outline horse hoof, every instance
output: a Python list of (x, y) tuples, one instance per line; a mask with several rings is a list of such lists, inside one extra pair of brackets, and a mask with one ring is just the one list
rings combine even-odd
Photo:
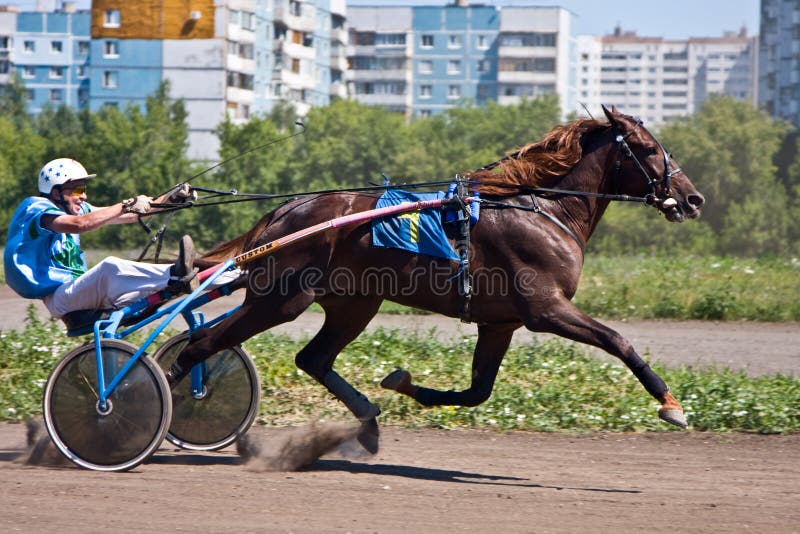
[(379, 427), (376, 419), (374, 418), (370, 420), (363, 422), (356, 437), (357, 441), (371, 454), (376, 454), (379, 449)]
[(676, 409), (660, 409), (658, 413), (660, 419), (664, 421), (684, 429), (688, 426), (685, 416), (682, 410)]
[(408, 371), (401, 369), (396, 369), (381, 381), (380, 386), (385, 389), (393, 390), (401, 393), (405, 393), (410, 389), (412, 384), (411, 380), (411, 376)]

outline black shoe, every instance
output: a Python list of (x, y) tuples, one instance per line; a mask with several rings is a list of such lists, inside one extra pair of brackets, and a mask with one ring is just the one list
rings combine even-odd
[(199, 271), (194, 265), (196, 253), (192, 239), (189, 235), (184, 235), (181, 239), (179, 246), (179, 254), (175, 263), (171, 268), (171, 275), (173, 279), (168, 284), (167, 289), (176, 293), (188, 293), (199, 287), (199, 282), (196, 277)]

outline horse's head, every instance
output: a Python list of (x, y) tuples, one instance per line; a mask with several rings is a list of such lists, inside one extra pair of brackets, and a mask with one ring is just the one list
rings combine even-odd
[(657, 139), (644, 127), (642, 121), (620, 113), (614, 107), (610, 110), (602, 107), (612, 127), (617, 145), (617, 158), (615, 162), (615, 187), (626, 194), (645, 197), (671, 221), (681, 222), (687, 218), (696, 218), (704, 202), (704, 198)]

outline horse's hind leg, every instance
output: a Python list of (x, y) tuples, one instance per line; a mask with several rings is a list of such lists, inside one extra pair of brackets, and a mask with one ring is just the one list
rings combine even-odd
[(471, 385), (468, 389), (461, 391), (443, 391), (422, 387), (412, 384), (411, 376), (407, 371), (399, 369), (387, 376), (381, 383), (382, 387), (400, 392), (413, 398), (425, 406), (444, 405), (476, 406), (484, 402), (490, 397), (499, 367), (508, 348), (514, 332), (520, 325), (515, 322), (505, 324), (489, 324), (479, 325), (478, 329), (479, 333), (473, 357)]
[(167, 374), (170, 385), (174, 385), (186, 376), (194, 365), (203, 361), (220, 350), (239, 344), (259, 333), (280, 324), (294, 320), (315, 300), (313, 294), (299, 291), (287, 298), (282, 296), (273, 297), (247, 298), (239, 309), (216, 326), (197, 330), (193, 333), (190, 341), (178, 357)]
[(377, 312), (382, 299), (369, 297), (356, 299), (350, 298), (322, 304), (326, 314), (324, 323), (321, 329), (315, 336), (297, 355), (295, 359), (297, 366), (323, 385), (347, 407), (362, 423), (362, 428), (358, 437), (359, 441), (368, 451), (375, 453), (378, 449), (378, 428), (376, 418), (380, 413), (380, 409), (333, 370), (333, 364), (340, 351), (360, 334)]
[(669, 391), (666, 384), (636, 352), (629, 341), (616, 331), (589, 317), (568, 300), (561, 300), (541, 316), (533, 318), (527, 325), (530, 330), (549, 332), (576, 341), (596, 346), (621, 359), (643, 385), (648, 392), (662, 404), (658, 414), (660, 419), (685, 429), (687, 425), (681, 405)]

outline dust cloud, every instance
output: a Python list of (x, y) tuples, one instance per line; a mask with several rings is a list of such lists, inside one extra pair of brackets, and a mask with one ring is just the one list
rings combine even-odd
[(247, 469), (258, 472), (277, 471), (295, 471), (310, 465), (323, 455), (336, 451), (345, 456), (350, 456), (364, 454), (355, 439), (359, 432), (360, 427), (341, 423), (325, 423), (316, 422), (290, 430), (272, 440), (264, 441), (246, 434), (237, 441), (237, 451), (245, 463)]

